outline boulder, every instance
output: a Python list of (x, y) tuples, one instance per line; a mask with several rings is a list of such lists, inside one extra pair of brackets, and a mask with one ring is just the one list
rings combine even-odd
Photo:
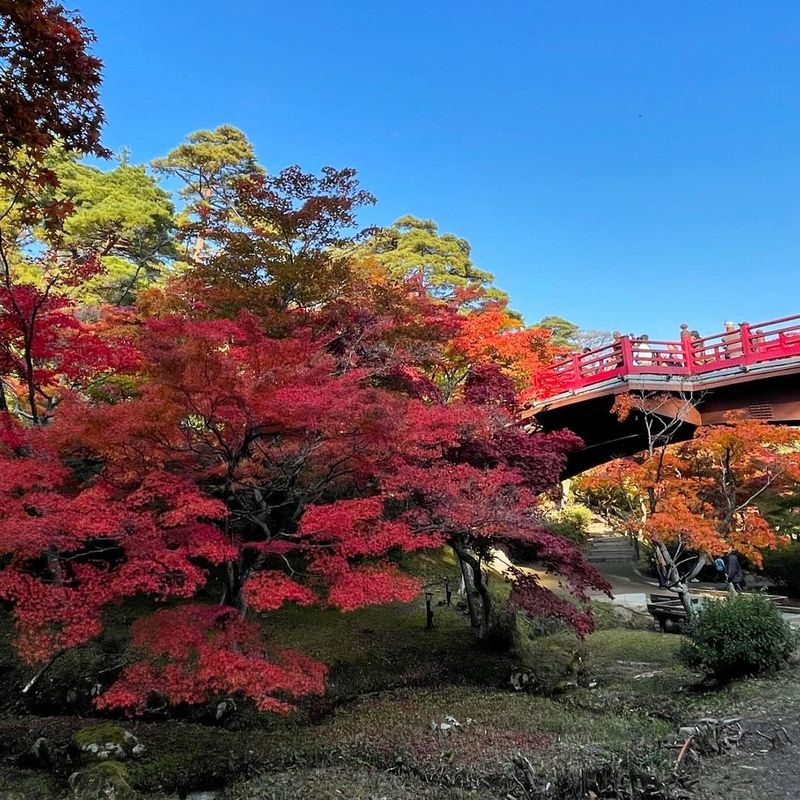
[(34, 742), (28, 751), (20, 757), (19, 761), (21, 766), (34, 769), (43, 769), (48, 770), (53, 768), (54, 764), (53, 754), (49, 742), (43, 737), (39, 737)]
[(119, 761), (109, 760), (92, 764), (70, 775), (69, 782), (73, 800), (134, 800), (137, 795), (130, 785), (127, 766)]
[(120, 725), (112, 723), (104, 723), (79, 730), (73, 737), (73, 744), (77, 751), (82, 763), (93, 763), (107, 761), (123, 762), (140, 756), (144, 751), (143, 745), (138, 741), (137, 737)]

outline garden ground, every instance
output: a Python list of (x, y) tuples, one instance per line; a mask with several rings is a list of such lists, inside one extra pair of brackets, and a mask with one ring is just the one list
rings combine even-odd
[[(437, 606), (434, 631), (425, 631), (422, 602), (349, 613), (291, 608), (269, 617), (270, 636), (306, 650), (331, 665), (329, 694), (287, 719), (258, 715), (241, 706), (218, 722), (213, 707), (174, 718), (154, 716), (146, 720), (121, 722), (144, 745), (144, 753), (124, 766), (126, 783), (144, 797), (177, 797), (196, 790), (216, 791), (227, 800), (279, 800), (286, 798), (375, 800), (529, 798), (587, 798), (604, 783), (633, 781), (641, 797), (681, 797), (684, 790), (671, 779), (680, 727), (704, 717), (742, 717), (746, 733), (736, 754), (686, 765), (693, 794), (704, 800), (796, 797), (800, 778), (800, 674), (794, 666), (782, 676), (709, 688), (676, 660), (680, 637), (622, 625), (608, 606), (598, 606), (599, 630), (581, 643), (567, 632), (538, 629), (519, 618), (506, 627), (515, 655), (504, 654), (502, 641), (492, 649), (477, 649), (459, 608)], [(28, 706), (19, 704), (19, 686), (25, 677), (4, 641), (0, 669), (4, 689), (0, 731), (0, 799), (66, 798), (67, 776), (77, 768), (72, 738), (75, 732), (106, 721), (92, 718), (87, 695), (120, 653), (113, 629), (108, 641), (73, 653), (43, 678)], [(414, 565), (425, 576), (455, 575), (453, 562), (423, 559)], [(508, 677), (521, 668), (536, 692), (513, 692)], [(28, 752), (40, 736), (47, 740), (50, 764), (32, 760)], [(528, 759), (537, 780), (522, 788), (519, 755)], [(790, 741), (774, 750), (766, 737), (785, 727)]]

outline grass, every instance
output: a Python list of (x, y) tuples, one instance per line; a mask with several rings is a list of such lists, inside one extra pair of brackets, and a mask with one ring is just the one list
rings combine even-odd
[[(716, 695), (693, 693), (698, 678), (676, 660), (680, 637), (625, 627), (605, 613), (600, 630), (581, 640), (557, 625), (534, 625), (517, 616), (514, 627), (514, 653), (504, 654), (477, 647), (462, 609), (436, 605), (434, 630), (426, 632), (424, 600), (413, 602), (341, 613), (330, 609), (289, 607), (263, 617), (264, 633), (275, 646), (299, 648), (330, 665), (330, 684), (326, 699), (287, 718), (257, 714), (241, 702), (236, 713), (221, 726), (214, 722), (213, 709), (159, 722), (125, 721), (120, 724), (135, 734), (145, 749), (143, 757), (128, 763), (130, 785), (149, 799), (177, 791), (226, 787), (225, 800), (267, 800), (290, 797), (412, 800), (480, 800), (513, 791), (513, 754), (523, 753), (543, 778), (562, 786), (566, 777), (600, 771), (628, 756), (658, 771), (675, 755), (662, 746), (679, 725), (719, 709), (728, 714), (768, 696), (777, 709), (791, 677), (737, 684)], [(42, 717), (7, 708), (0, 720), (0, 798), (17, 786), (43, 800), (58, 797), (73, 766), (67, 752), (75, 734), (103, 721), (75, 716)], [(119, 611), (108, 641), (74, 652), (41, 688), (49, 703), (56, 703), (70, 681), (89, 682), (124, 645), (124, 620), (136, 611)], [(447, 552), (406, 558), (403, 566), (429, 582), (447, 575), (456, 589), (459, 569)], [(55, 773), (20, 767), (20, 759), (39, 735), (48, 739), (59, 765)], [(541, 694), (515, 693), (509, 688), (509, 673), (520, 665), (536, 674)], [(0, 661), (9, 687), (18, 688), (21, 673), (0, 641)], [(489, 584), (499, 600), (508, 589), (497, 577)], [(445, 731), (437, 727), (449, 716), (461, 724)], [(800, 699), (800, 679), (791, 688)]]
[[(425, 602), (423, 597), (409, 604), (393, 603), (385, 606), (367, 607), (344, 613), (331, 609), (289, 606), (263, 617), (264, 635), (278, 646), (296, 648), (330, 665), (328, 699), (335, 702), (383, 689), (407, 686), (426, 686), (468, 682), (495, 686), (506, 679), (512, 665), (508, 658), (477, 647), (465, 612), (455, 605), (459, 578), (458, 566), (450, 551), (446, 549), (436, 553), (414, 554), (403, 559), (402, 568), (431, 584), (446, 575), (450, 580), (454, 605), (446, 606), (442, 585), (434, 588), (434, 629), (426, 630)], [(498, 578), (491, 580), (492, 591), (499, 596), (508, 595), (508, 585)]]

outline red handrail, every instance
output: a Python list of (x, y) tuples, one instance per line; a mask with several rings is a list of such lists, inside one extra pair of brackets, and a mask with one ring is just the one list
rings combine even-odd
[(545, 370), (539, 380), (542, 388), (541, 399), (628, 375), (662, 375), (691, 376), (737, 366), (744, 368), (754, 364), (800, 356), (800, 314), (756, 324), (742, 323), (734, 330), (695, 339), (685, 335), (678, 341), (660, 341), (622, 336), (616, 341), (556, 362)]

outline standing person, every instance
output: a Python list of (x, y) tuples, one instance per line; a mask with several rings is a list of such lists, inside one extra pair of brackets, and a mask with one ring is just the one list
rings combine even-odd
[(608, 367), (611, 369), (619, 368), (624, 366), (624, 358), (622, 348), (622, 336), (620, 332), (616, 330), (612, 332), (612, 355)]
[(634, 347), (635, 361), (638, 366), (651, 366), (653, 362), (653, 356), (652, 349), (649, 343), (649, 336), (646, 334), (642, 334), (636, 341)]
[(693, 355), (694, 364), (702, 364), (706, 362), (704, 355), (705, 353), (705, 347), (697, 330), (691, 330), (689, 333), (689, 341), (690, 339)]
[(598, 365), (595, 359), (586, 359), (587, 354), (592, 353), (592, 348), (587, 346), (582, 349), (580, 360), (581, 369), (581, 373), (587, 376), (590, 376), (596, 374), (598, 370)]
[(727, 320), (724, 324), (725, 332), (722, 337), (723, 349), (723, 357), (727, 359), (739, 358), (743, 353), (742, 348), (741, 335), (735, 323)]
[(746, 585), (745, 577), (737, 555), (732, 547), (729, 547), (727, 552), (723, 560), (725, 565), (725, 573), (727, 581), (731, 584), (736, 591), (742, 591)]

